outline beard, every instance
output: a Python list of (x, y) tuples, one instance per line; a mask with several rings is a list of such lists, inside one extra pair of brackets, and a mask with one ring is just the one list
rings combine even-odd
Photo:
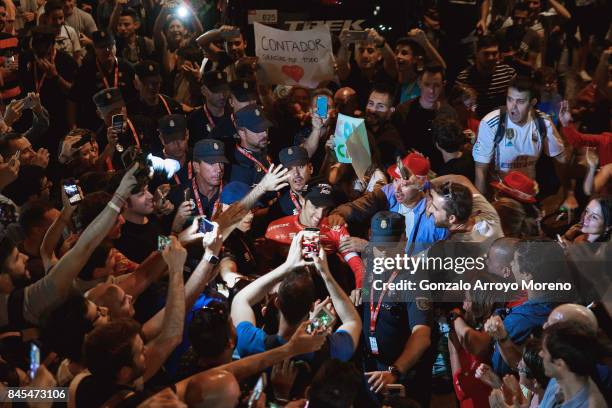
[(28, 278), (25, 274), (18, 277), (15, 277), (11, 276), (11, 281), (13, 285), (16, 290), (25, 288), (27, 286), (31, 283), (31, 279), (29, 278)]

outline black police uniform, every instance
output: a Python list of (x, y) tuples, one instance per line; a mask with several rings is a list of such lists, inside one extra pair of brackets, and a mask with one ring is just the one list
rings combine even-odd
[[(159, 93), (158, 102), (152, 106), (147, 104), (139, 97), (133, 100), (127, 104), (127, 111), (130, 116), (138, 128), (143, 130), (143, 144), (148, 150), (155, 151), (160, 151), (162, 147), (157, 128), (159, 120), (166, 115), (177, 114), (183, 114), (182, 106), (176, 101), (170, 97)], [(141, 79), (147, 78), (153, 76), (159, 76), (161, 81), (161, 74), (159, 64), (153, 61), (142, 61), (134, 67), (135, 73)]]
[[(382, 291), (374, 291), (372, 298), (370, 286), (368, 293), (363, 295), (363, 328), (365, 355), (364, 361), (365, 371), (387, 371), (402, 353), (414, 327), (419, 324), (432, 327), (432, 337), (437, 339), (437, 330), (433, 325), (433, 313), (430, 302), (424, 299), (417, 301), (409, 301), (405, 293), (398, 291), (387, 291), (384, 295), (375, 324), (374, 336), (370, 332), (371, 312), (376, 310)], [(432, 339), (431, 345), (412, 368), (397, 381), (405, 386), (407, 395), (419, 402), (424, 406), (428, 406), (431, 393), (431, 375), (437, 341)], [(374, 278), (387, 282), (391, 275), (391, 270)], [(403, 279), (410, 279), (409, 273), (401, 273), (394, 279), (394, 283)], [(372, 399), (376, 399), (375, 395), (371, 395)], [(373, 344), (372, 336), (376, 339)]]
[[(130, 64), (119, 58), (110, 71), (106, 71), (100, 65), (100, 71), (96, 62), (95, 52), (91, 52), (86, 55), (81, 66), (77, 72), (72, 86), (68, 96), (70, 100), (77, 104), (77, 125), (84, 128), (95, 129), (100, 125), (101, 121), (97, 116), (95, 106), (92, 100), (93, 95), (99, 91), (107, 88), (118, 87), (121, 91), (124, 100), (129, 102), (136, 97), (136, 90), (133, 83), (134, 79), (134, 71)], [(103, 30), (94, 33), (94, 44), (108, 44), (112, 45), (114, 42), (110, 34)], [(117, 79), (115, 82), (115, 71), (117, 74)]]
[[(300, 196), (296, 193), (292, 191), (290, 187), (286, 187), (281, 193), (278, 199), (272, 206), (269, 213), (270, 221), (284, 216), (298, 214), (301, 209)], [(295, 166), (302, 166), (308, 164), (310, 159), (309, 160), (308, 152), (302, 146), (293, 146), (282, 149), (279, 153), (279, 160), (284, 167), (289, 168)]]
[[(262, 180), (271, 164), (272, 163), (266, 152), (253, 152), (235, 145), (231, 157), (230, 155), (231, 165), (229, 173), (229, 181), (238, 181), (243, 182), (250, 186), (257, 184)], [(249, 158), (246, 154), (247, 154), (253, 158)]]

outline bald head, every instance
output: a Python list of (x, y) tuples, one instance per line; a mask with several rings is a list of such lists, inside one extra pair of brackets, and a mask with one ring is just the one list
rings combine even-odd
[(591, 329), (593, 334), (596, 334), (598, 329), (598, 323), (596, 317), (592, 311), (584, 306), (576, 304), (571, 304), (563, 304), (553, 309), (543, 327), (546, 328), (549, 326), (559, 322), (575, 322), (580, 323)]
[(510, 265), (513, 259), (516, 246), (519, 240), (515, 238), (503, 237), (505, 238), (500, 238), (493, 242), (488, 251), (487, 266), (489, 273), (505, 278), (509, 278), (512, 274), (510, 269)]
[(224, 370), (208, 370), (193, 378), (187, 386), (185, 393), (185, 401), (190, 408), (233, 408), (237, 406), (240, 398), (240, 387), (234, 375)]
[(359, 101), (355, 90), (349, 87), (343, 87), (336, 91), (334, 98), (334, 102), (338, 111), (343, 114), (352, 116), (356, 116), (360, 115), (359, 106)]

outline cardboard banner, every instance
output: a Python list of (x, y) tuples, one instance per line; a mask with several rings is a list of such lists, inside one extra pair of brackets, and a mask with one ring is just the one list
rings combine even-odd
[[(352, 163), (351, 150), (358, 153), (356, 159), (362, 160), (365, 155), (371, 156), (364, 119), (351, 117), (343, 114), (339, 114), (334, 135), (335, 152), (338, 162), (343, 163)], [(349, 139), (354, 139), (351, 144), (348, 143)]]
[(299, 85), (309, 88), (314, 89), (323, 81), (332, 80), (334, 76), (332, 48), (330, 32), (328, 26), (321, 26), (311, 30), (299, 31), (286, 31), (273, 28), (254, 22), (255, 43), (255, 49), (258, 60), (257, 80), (263, 84), (274, 85), (288, 85), (292, 86)]

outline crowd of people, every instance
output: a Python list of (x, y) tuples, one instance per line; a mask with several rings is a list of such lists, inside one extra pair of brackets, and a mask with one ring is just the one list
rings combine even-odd
[[(397, 39), (369, 27), (357, 41), (348, 30), (332, 32), (335, 78), (314, 88), (258, 83), (259, 64), (250, 41), (253, 26), (230, 20), (227, 2), (151, 0), (0, 0), (0, 396), (10, 387), (67, 387), (66, 401), (44, 404), (73, 407), (326, 407), (604, 407), (612, 405), (612, 286), (610, 237), (612, 233), (612, 39), (610, 2), (594, 0), (423, 0), (415, 25)], [(480, 256), (485, 266), (443, 274), (437, 269), (372, 271), (378, 260), (397, 252), (408, 257)], [(334, 135), (339, 114), (364, 119), (370, 155), (365, 166), (338, 160)], [(407, 276), (451, 283), (517, 284), (523, 289), (507, 292), (470, 288), (451, 298), (423, 290), (415, 298), (390, 285), (378, 289), (373, 281), (398, 282)], [(533, 284), (571, 283), (567, 293), (534, 289)]]

